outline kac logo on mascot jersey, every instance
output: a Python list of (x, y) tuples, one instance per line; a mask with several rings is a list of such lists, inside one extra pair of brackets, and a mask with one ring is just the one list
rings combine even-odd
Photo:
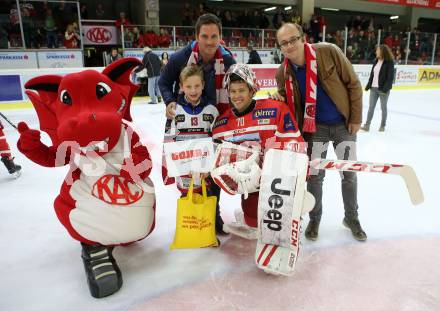
[(135, 185), (133, 181), (127, 179), (120, 176), (112, 175), (105, 175), (100, 178), (94, 185), (92, 194), (97, 198), (107, 203), (117, 205), (129, 205), (138, 201), (142, 197), (144, 193), (142, 189), (136, 185)]
[(291, 192), (290, 190), (283, 190), (276, 187), (282, 182), (281, 178), (275, 178), (271, 184), (271, 190), (273, 194), (268, 198), (268, 204), (271, 208), (263, 217), (263, 224), (267, 224), (267, 228), (274, 231), (282, 231), (282, 222), (283, 214), (278, 210), (283, 207), (284, 201), (283, 197), (290, 196)]

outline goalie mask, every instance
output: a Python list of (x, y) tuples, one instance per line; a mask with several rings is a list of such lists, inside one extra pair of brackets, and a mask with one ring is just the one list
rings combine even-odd
[(227, 89), (229, 92), (229, 88), (231, 81), (231, 75), (234, 74), (240, 77), (248, 86), (255, 94), (259, 89), (259, 86), (257, 81), (256, 76), (252, 69), (249, 66), (245, 64), (233, 64), (226, 73), (223, 80), (223, 88)]

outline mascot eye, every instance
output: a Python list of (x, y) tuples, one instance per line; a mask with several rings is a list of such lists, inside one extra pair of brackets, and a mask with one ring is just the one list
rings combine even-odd
[(96, 94), (98, 99), (100, 99), (106, 95), (107, 94), (111, 92), (111, 88), (105, 83), (103, 82), (101, 82), (97, 84), (96, 89)]
[(70, 95), (67, 91), (68, 90), (63, 90), (60, 95), (60, 101), (65, 104), (70, 105), (72, 105), (72, 99)]

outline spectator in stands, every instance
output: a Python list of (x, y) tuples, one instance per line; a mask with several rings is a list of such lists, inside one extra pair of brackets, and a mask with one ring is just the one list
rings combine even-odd
[(190, 32), (189, 27), (193, 25), (194, 12), (193, 11), (191, 8), (190, 4), (188, 2), (184, 2), (184, 5), (182, 11), (182, 26), (184, 26), (183, 31), (183, 33), (186, 37), (187, 36), (191, 35), (191, 30)]
[(77, 22), (75, 21), (73, 22), (72, 23), (73, 28), (76, 33), (79, 33), (79, 27)]
[(51, 8), (46, 11), (46, 16), (44, 24), (44, 28), (46, 32), (46, 38), (47, 48), (58, 48), (58, 47), (57, 26), (53, 17)]
[(362, 20), (360, 15), (357, 15), (353, 21), (352, 24), (352, 28), (356, 30), (360, 29), (362, 25)]
[(158, 37), (158, 46), (160, 47), (164, 47), (168, 48), (170, 46), (171, 42), (171, 38), (166, 28), (160, 28), (160, 33)]
[(146, 46), (143, 49), (144, 54), (142, 62), (143, 66), (141, 66), (135, 70), (135, 73), (140, 71), (145, 68), (147, 70), (148, 84), (148, 91), (150, 98), (150, 102), (147, 104), (158, 104), (158, 96), (160, 102), (160, 91), (158, 86), (158, 82), (161, 71), (162, 64), (160, 58), (152, 51), (150, 47)]
[(23, 31), (25, 42), (26, 48), (38, 48), (36, 41), (35, 28), (36, 30), (34, 19), (31, 17), (29, 9), (27, 7), (23, 7), (22, 10), (22, 19)]
[(349, 46), (353, 46), (353, 45), (356, 41), (356, 32), (352, 29), (350, 29), (348, 33), (347, 41), (347, 45)]
[(69, 3), (67, 4), (63, 1), (61, 1), (55, 5), (53, 11), (54, 18), (55, 18), (58, 29), (67, 29), (67, 25), (73, 21), (73, 19), (77, 19), (77, 7), (76, 3)]
[(393, 44), (393, 38), (391, 33), (388, 33), (385, 35), (384, 42), (388, 47), (392, 48)]
[(111, 52), (107, 60), (107, 63), (108, 65), (117, 60), (121, 58), (121, 56), (118, 52), (118, 49), (115, 47), (111, 49)]
[(88, 19), (88, 9), (86, 4), (81, 4), (80, 11), (81, 20), (82, 19)]
[(79, 33), (76, 32), (74, 28), (73, 24), (68, 24), (67, 27), (64, 37), (64, 47), (68, 49), (76, 49), (80, 47), (80, 45), (79, 43), (81, 38), (80, 37)]
[[(245, 9), (239, 16), (237, 20), (237, 27), (240, 28), (252, 28), (252, 25), (250, 25), (251, 20), (250, 19), (249, 11)], [(249, 29), (242, 29), (241, 32), (243, 36), (243, 37), (248, 38), (250, 33)]]
[(150, 46), (148, 47), (154, 48), (158, 47), (159, 43), (159, 38), (157, 34), (154, 31), (150, 30), (146, 32), (146, 33), (144, 36), (144, 42), (145, 46)]
[(377, 40), (374, 31), (370, 32), (369, 32), (367, 36), (367, 60), (370, 62), (374, 60), (375, 58), (375, 48), (377, 44)]
[(230, 37), (232, 33), (232, 29), (229, 29), (236, 27), (236, 23), (233, 21), (231, 12), (230, 10), (226, 10), (224, 13), (222, 20), (223, 31), (223, 35), (225, 39), (230, 40)]
[(319, 40), (320, 26), (320, 22), (317, 15), (315, 14), (313, 14), (310, 21), (310, 36), (314, 38), (314, 42), (318, 42)]
[(204, 3), (199, 3), (196, 10), (195, 9), (194, 18), (199, 18), (200, 16), (205, 14), (209, 12), (208, 11), (205, 6)]
[(10, 23), (12, 28), (11, 29), (12, 33), (20, 33), (20, 25), (17, 7), (15, 3), (11, 5), (12, 6), (10, 10), (9, 17)]
[(352, 63), (359, 63), (361, 58), (361, 54), (362, 52), (359, 47), (359, 44), (356, 42), (355, 42), (352, 47), (352, 54), (351, 59), (350, 59)]
[[(332, 142), (338, 159), (356, 160), (356, 134), (360, 128), (362, 116), (362, 88), (358, 78), (352, 66), (339, 48), (333, 45), (320, 43), (312, 45), (306, 44), (303, 32), (299, 25), (289, 23), (282, 26), (277, 33), (277, 40), (282, 52), (285, 56), (285, 62), (279, 66), (276, 76), (278, 92), (271, 96), (276, 99), (286, 101), (294, 112), (298, 125), (308, 145), (307, 152), (311, 159), (326, 157), (328, 145)], [(367, 237), (359, 222), (358, 215), (357, 192), (357, 181), (355, 172), (343, 172), (341, 183), (345, 214), (343, 224), (351, 230), (354, 238), (360, 241), (365, 241)], [(310, 220), (305, 232), (306, 239), (317, 240), (322, 211), (322, 188), (325, 172), (312, 170), (307, 183), (307, 190), (312, 193), (316, 201), (314, 208), (309, 214)], [(317, 72), (317, 76), (313, 76), (309, 72)], [(312, 47), (317, 53), (309, 52)]]
[(9, 48), (8, 33), (2, 24), (0, 22), (0, 49), (7, 49)]
[(402, 64), (402, 56), (400, 47), (396, 49), (394, 54), (395, 56), (395, 63), (398, 64)]
[(116, 20), (115, 26), (120, 30), (122, 25), (125, 28), (131, 28), (132, 24), (126, 17), (126, 16), (125, 12), (120, 12), (119, 15), (120, 16), (119, 19)]
[(279, 7), (273, 17), (272, 20), (273, 27), (277, 29), (280, 28), (283, 23), (285, 23), (286, 19), (285, 15), (284, 14), (283, 9), (280, 7)]
[(270, 24), (268, 17), (265, 15), (263, 10), (259, 10), (259, 14), (260, 18), (258, 24), (259, 22), (259, 28), (262, 29), (268, 29)]
[[(215, 104), (220, 113), (226, 110), (229, 106), (229, 102), (226, 91), (221, 84), (222, 78), (231, 65), (235, 63), (232, 54), (219, 44), (222, 32), (220, 19), (216, 16), (212, 14), (204, 14), (198, 18), (195, 26), (196, 34), (196, 40), (172, 54), (168, 63), (162, 71), (159, 81), (160, 90), (166, 105), (166, 115), (168, 120), (175, 118), (176, 101), (179, 91), (179, 76), (181, 71), (185, 66), (193, 64), (199, 65), (203, 68), (205, 85), (203, 93), (208, 99), (208, 101)], [(216, 214), (216, 229), (217, 233), (224, 233), (223, 228), (223, 221), (220, 215), (219, 207), (217, 203)], [(213, 190), (219, 203), (220, 190), (219, 186), (213, 186)]]
[(355, 16), (351, 15), (349, 20), (347, 21), (346, 26), (348, 29), (351, 29), (353, 26), (354, 17)]
[(383, 132), (385, 129), (387, 118), (387, 102), (394, 79), (394, 59), (390, 48), (385, 44), (380, 44), (376, 50), (376, 60), (373, 65), (368, 82), (365, 88), (366, 91), (370, 89), (370, 95), (369, 108), (366, 122), (362, 128), (365, 131), (369, 131), (375, 108), (378, 98), (380, 98), (382, 114), (382, 119), (379, 131)]
[(249, 54), (249, 58), (247, 64), (262, 64), (261, 58), (256, 50), (254, 50), (252, 45), (248, 45), (247, 49)]
[(394, 34), (391, 48), (392, 50), (396, 50), (398, 47), (400, 50), (401, 42), (401, 41), (398, 34)]
[(362, 16), (361, 22), (362, 20), (361, 25), (361, 30), (365, 31), (363, 32), (367, 31), (370, 25), (370, 20), (364, 16), (363, 18)]
[(95, 12), (96, 19), (101, 20), (103, 20), (105, 17), (105, 11), (102, 3), (100, 1), (98, 4), (97, 2), (97, 6)]
[(368, 45), (369, 45), (368, 39), (366, 36), (364, 31), (362, 30), (361, 30), (358, 35), (358, 43), (359, 53), (360, 62), (362, 63), (366, 60), (368, 59), (369, 53)]
[(333, 43), (337, 45), (339, 48), (343, 49), (344, 45), (344, 37), (343, 39), (342, 34), (340, 30), (337, 30), (335, 33), (334, 37), (333, 38), (334, 42)]
[(142, 48), (145, 46), (144, 41), (144, 35), (142, 31), (140, 31), (138, 27), (133, 27), (133, 32), (132, 30), (133, 38), (133, 47), (136, 48)]
[(123, 37), (124, 47), (127, 48), (132, 48), (133, 46), (134, 38), (134, 34), (129, 27), (124, 27), (124, 33)]

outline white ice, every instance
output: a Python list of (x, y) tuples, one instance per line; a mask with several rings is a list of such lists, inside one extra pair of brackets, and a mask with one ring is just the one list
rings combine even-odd
[[(440, 207), (439, 203), (440, 105), (440, 90), (392, 90), (390, 96), (387, 128), (384, 133), (377, 132), (381, 116), (379, 102), (370, 132), (358, 134), (358, 160), (407, 164), (415, 169), (425, 194), (425, 202), (418, 206), (412, 206), (404, 184), (400, 177), (375, 174), (358, 174), (359, 218), (369, 240), (364, 243), (355, 241), (348, 230), (342, 226), (343, 209), (338, 172), (327, 172), (324, 187), (324, 212), (317, 242), (311, 242), (302, 237), (302, 247), (294, 276), (289, 278), (270, 276), (258, 270), (254, 263), (254, 243), (235, 237), (220, 237), (222, 244), (219, 248), (169, 251), (174, 234), (177, 191), (173, 186), (163, 186), (160, 175), (160, 162), (164, 115), (163, 105), (147, 105), (145, 100), (131, 108), (134, 121), (146, 136), (154, 162), (152, 177), (156, 187), (157, 201), (156, 229), (149, 237), (128, 247), (120, 247), (115, 250), (115, 256), (123, 273), (124, 285), (118, 293), (103, 299), (94, 299), (89, 294), (80, 254), (81, 250), (79, 243), (70, 238), (54, 213), (53, 205), (67, 168), (47, 169), (34, 164), (16, 150), (17, 132), (6, 124), (5, 132), (17, 161), (23, 168), (21, 177), (13, 181), (2, 166), (0, 169), (0, 310), (196, 310), (440, 310)], [(2, 111), (14, 122), (25, 120), (30, 127), (37, 128), (38, 123), (34, 109)], [(226, 222), (232, 221), (234, 209), (239, 207), (239, 198), (223, 194), (221, 201), (222, 215)], [(368, 93), (364, 93), (364, 120), (368, 107)], [(328, 158), (335, 158), (334, 153), (329, 151)], [(302, 225), (307, 224), (307, 216)]]

